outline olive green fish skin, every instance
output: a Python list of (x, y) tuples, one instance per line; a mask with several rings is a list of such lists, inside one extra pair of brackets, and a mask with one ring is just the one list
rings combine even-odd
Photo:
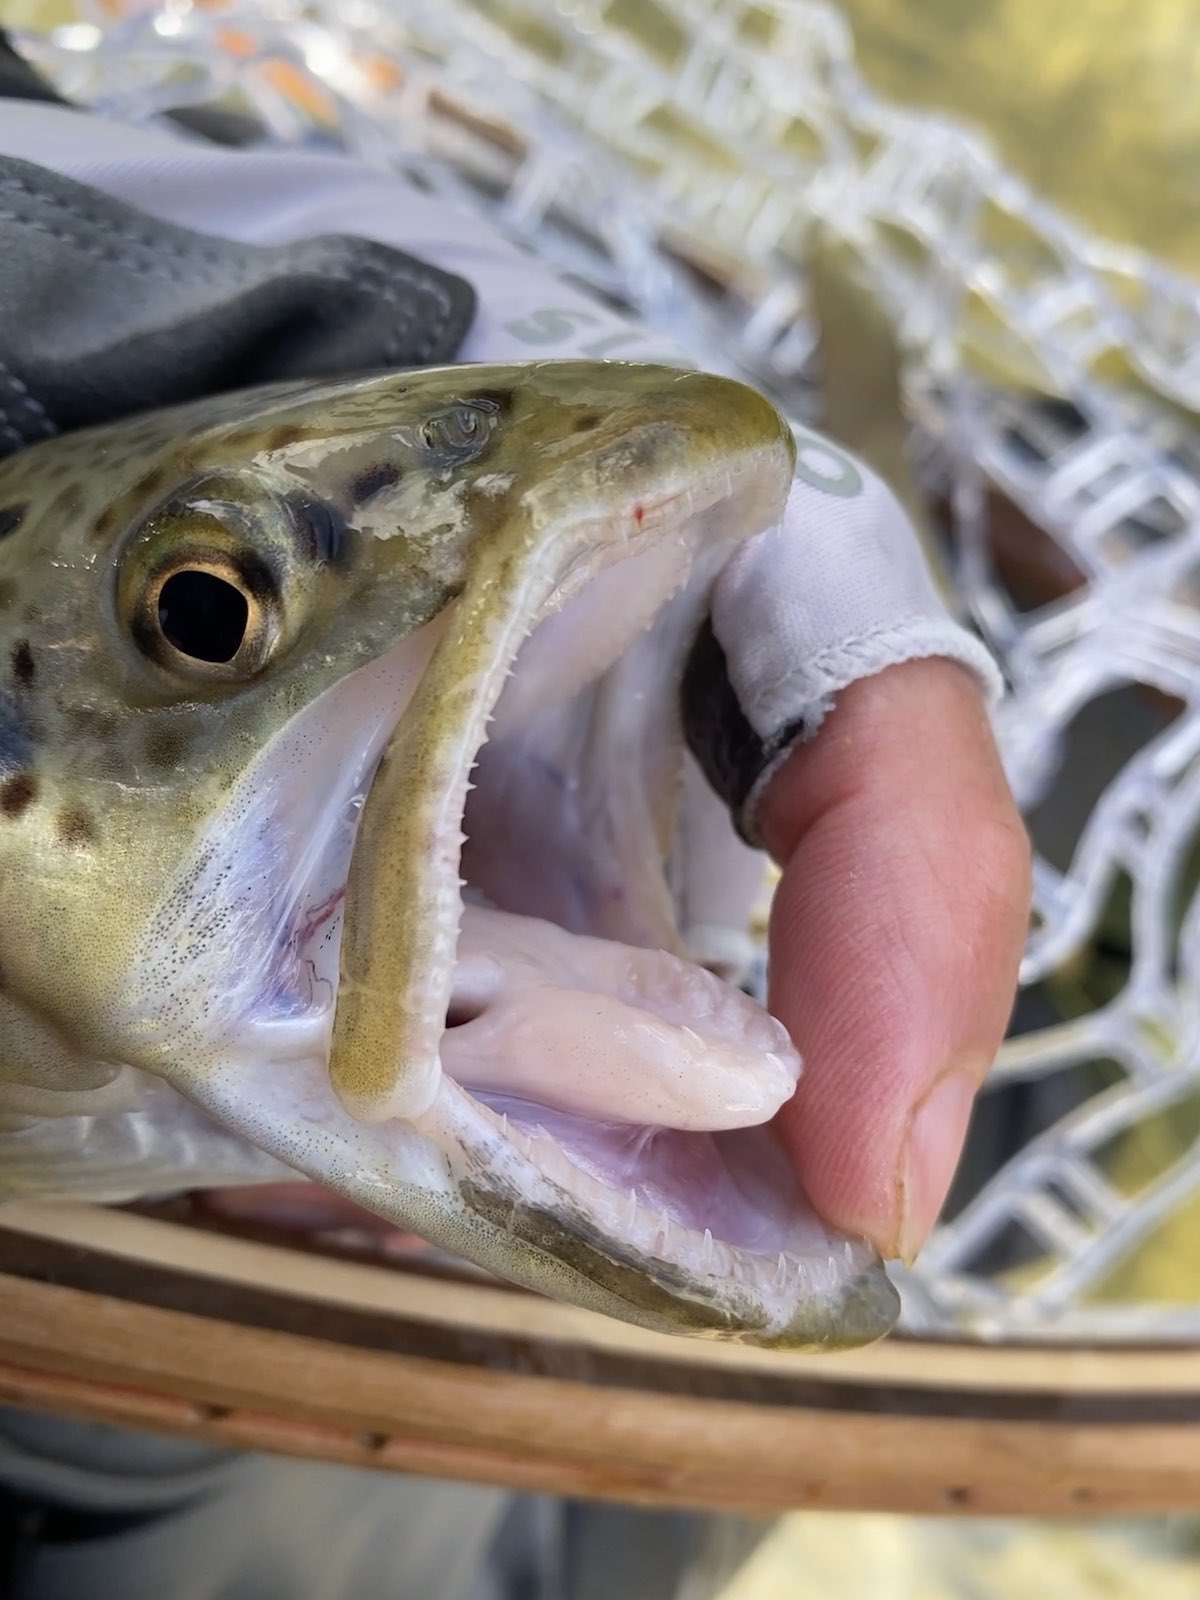
[[(434, 616), (462, 589), (473, 549), (504, 528), (508, 508), (528, 486), (527, 462), (562, 467), (563, 493), (604, 492), (603, 474), (626, 477), (634, 458), (705, 446), (694, 430), (711, 417), (713, 451), (764, 422), (743, 414), (749, 391), (734, 390), (724, 417), (699, 378), (691, 432), (653, 425), (655, 395), (677, 377), (665, 369), (621, 368), (620, 381), (588, 390), (574, 362), (534, 368), (455, 369), (327, 386), (295, 386), (202, 403), (46, 443), (0, 464), (0, 641), (6, 670), (0, 697), (0, 965), (5, 991), (88, 1059), (128, 1060), (127, 1041), (108, 1035), (114, 983), (127, 966), (136, 933), (186, 846), (266, 741), (325, 689)], [(210, 534), (212, 502), (221, 502), (219, 535), (244, 526), (247, 552), (268, 557), (278, 598), (279, 641), (267, 666), (247, 681), (177, 675), (139, 649), (130, 631), (137, 581), (190, 538)], [(422, 526), (391, 538), (363, 534), (396, 504)], [(8, 1061), (9, 1072), (52, 1086), (59, 1076), (36, 1061)]]
[[(272, 1064), (239, 1062), (214, 1042), (226, 985), (242, 962), (267, 989), (279, 975), (269, 961), (256, 973), (264, 918), (274, 914), (273, 858), (239, 860), (247, 888), (207, 912), (212, 836), (239, 824), (230, 809), (282, 741), (329, 693), (456, 614), (487, 630), (491, 598), (536, 565), (550, 529), (633, 507), (698, 478), (712, 484), (750, 464), (766, 479), (761, 502), (781, 507), (790, 479), (793, 441), (773, 407), (740, 384), (664, 368), (564, 362), (527, 366), (466, 367), (258, 390), (46, 442), (0, 464), (0, 1194), (55, 1190), (56, 1170), (30, 1180), (39, 1147), (62, 1164), (63, 1190), (88, 1192), (77, 1170), (112, 1148), (117, 1166), (142, 1160), (141, 1115), (184, 1130), (156, 1166), (150, 1150), (143, 1182), (153, 1191), (207, 1114), (217, 1119), (209, 1169), (234, 1181), (297, 1169), (517, 1281), (653, 1327), (787, 1345), (860, 1343), (887, 1331), (896, 1297), (867, 1255), (799, 1321), (770, 1317), (744, 1285), (702, 1283), (615, 1236), (544, 1184), (521, 1199), (514, 1166), (493, 1170), (498, 1134), (490, 1123), (461, 1138), (455, 1118), (476, 1116), (442, 1097), (427, 1128), (359, 1125), (316, 1077), (272, 1104)], [(453, 681), (453, 651), (426, 716), (455, 717), (474, 691)], [(390, 826), (378, 803), (353, 871), (366, 878)], [(350, 901), (344, 949), (354, 961), (369, 928)], [(31, 1146), (30, 1130), (55, 1117), (76, 1132)], [(423, 751), (420, 718), (394, 735), (400, 752)], [(420, 931), (400, 927), (395, 942), (407, 962), (419, 960)], [(319, 1101), (302, 1137), (287, 1126), (294, 1091), (300, 1119)], [(99, 1186), (106, 1195), (138, 1192), (132, 1180)], [(389, 1164), (391, 1194), (381, 1197), (377, 1170)], [(242, 609), (227, 615), (230, 580)], [(174, 1187), (204, 1178), (179, 1170)], [(430, 724), (429, 748), (446, 733)]]

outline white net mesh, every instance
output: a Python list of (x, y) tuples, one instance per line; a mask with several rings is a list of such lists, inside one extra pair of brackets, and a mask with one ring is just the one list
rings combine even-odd
[(837, 232), (892, 321), (905, 362), (904, 395), (922, 487), (948, 509), (951, 566), (960, 605), (1001, 659), (1013, 690), (998, 723), (1011, 778), (1037, 838), (1036, 907), (1017, 1022), (976, 1122), (1007, 1131), (970, 1151), (952, 1214), (902, 1285), (909, 1327), (1007, 1337), (1183, 1338), (1200, 1334), (1200, 1274), (1187, 1279), (1188, 1226), (1200, 1195), (1200, 906), (1192, 857), (1200, 821), (1200, 455), (1189, 410), (1200, 398), (1200, 297), (1196, 285), (1139, 254), (1090, 238), (1040, 201), (967, 132), (881, 103), (857, 74), (849, 29), (833, 8), (785, 0), (461, 0), (136, 7), (96, 1), (89, 21), (20, 44), (66, 94), (130, 121), (213, 102), (254, 114), (271, 142), (346, 149), (372, 165), (404, 171), (537, 248), (548, 260), (634, 310), (712, 367), (749, 377), (798, 418), (811, 414), (820, 379), (806, 263), (814, 229)]

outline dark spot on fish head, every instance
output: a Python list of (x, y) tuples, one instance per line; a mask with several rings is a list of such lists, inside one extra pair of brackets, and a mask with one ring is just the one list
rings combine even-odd
[(582, 433), (592, 431), (603, 421), (601, 412), (589, 411), (578, 415), (572, 423), (572, 433)]
[(20, 817), (36, 799), (38, 792), (38, 781), (32, 773), (22, 772), (7, 779), (0, 787), (0, 811), (5, 816), (11, 818)]
[(183, 730), (169, 724), (154, 728), (148, 735), (145, 745), (146, 758), (155, 767), (168, 768), (177, 764), (187, 752), (189, 741)]
[(265, 434), (262, 441), (263, 447), (268, 450), (279, 450), (299, 442), (308, 436), (308, 429), (302, 424), (291, 423), (281, 425)]
[(11, 659), (13, 675), (19, 685), (26, 689), (33, 684), (36, 674), (36, 668), (33, 653), (28, 640), (21, 640), (12, 648)]
[(17, 531), (23, 523), (28, 510), (28, 502), (22, 502), (0, 508), (0, 538), (6, 537)]
[(167, 480), (167, 473), (166, 468), (160, 465), (151, 469), (140, 478), (134, 486), (132, 491), (134, 495), (142, 499), (148, 499), (158, 494), (164, 486)]
[(249, 594), (261, 604), (269, 604), (275, 599), (279, 586), (274, 567), (258, 551), (248, 546), (232, 552), (232, 558), (240, 578)]
[(19, 587), (15, 580), (10, 578), (0, 578), (0, 610), (10, 609), (17, 599), (19, 592)]
[(287, 504), (294, 525), (309, 559), (317, 565), (338, 564), (346, 554), (350, 536), (346, 520), (339, 509), (326, 500), (298, 490), (287, 494)]
[(86, 848), (96, 843), (97, 833), (95, 821), (89, 812), (80, 805), (68, 805), (58, 812), (55, 821), (56, 834), (60, 842), (70, 847), (80, 849)]
[(83, 505), (83, 496), (79, 482), (69, 482), (59, 492), (47, 508), (45, 514), (48, 520), (56, 522), (66, 522), (77, 517)]
[(93, 540), (98, 543), (107, 541), (116, 529), (118, 521), (118, 511), (115, 504), (110, 504), (100, 514), (93, 525), (92, 534)]
[(350, 487), (351, 500), (356, 505), (361, 505), (382, 490), (396, 484), (402, 475), (399, 467), (393, 463), (384, 461), (374, 465), (360, 472), (353, 481)]

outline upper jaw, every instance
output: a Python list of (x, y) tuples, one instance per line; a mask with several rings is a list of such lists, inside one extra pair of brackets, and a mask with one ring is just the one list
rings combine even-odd
[[(472, 773), (494, 717), (498, 725), (485, 760), (505, 733), (518, 739), (531, 722), (543, 725), (560, 709), (569, 720), (579, 696), (621, 663), (655, 616), (667, 619), (666, 665), (679, 664), (719, 568), (737, 543), (777, 521), (790, 480), (791, 446), (771, 434), (752, 447), (707, 456), (699, 447), (669, 454), (660, 468), (631, 471), (625, 484), (589, 461), (604, 498), (564, 493), (562, 467), (552, 478), (556, 493), (537, 480), (517, 504), (505, 527), (475, 548), (462, 594), (376, 771), (364, 804), (350, 868), (330, 1069), (338, 1096), (358, 1120), (417, 1117), (433, 1103), (440, 1075), (438, 1050), (451, 997), (461, 891), (463, 824)], [(648, 881), (659, 881), (670, 822), (657, 795), (648, 818), (637, 794), (627, 810), (612, 813), (618, 832), (633, 819), (637, 838), (622, 865), (636, 869), (653, 862)], [(646, 925), (631, 930), (626, 912), (617, 928), (593, 922), (591, 931), (654, 943), (675, 938), (666, 887), (639, 898)], [(620, 569), (637, 604), (611, 594), (599, 636), (579, 622), (596, 611), (595, 592)], [(661, 661), (647, 666), (661, 695), (659, 730), (676, 728), (674, 679)], [(522, 683), (539, 686), (534, 697), (522, 694)], [(501, 695), (515, 666), (512, 695)], [(636, 870), (624, 882), (640, 887)]]

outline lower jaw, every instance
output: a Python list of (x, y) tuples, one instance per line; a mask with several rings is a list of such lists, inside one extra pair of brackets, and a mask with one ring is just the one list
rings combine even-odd
[[(598, 1119), (460, 1083), (443, 1073), (430, 1109), (416, 1120), (375, 1123), (370, 1131), (368, 1168), (385, 1172), (399, 1135), (427, 1153), (412, 1160), (414, 1174), (423, 1165), (439, 1193), (429, 1230), (440, 1246), (503, 1277), (602, 1309), (635, 1307), (634, 1320), (683, 1331), (744, 1335), (765, 1343), (816, 1307), (816, 1326), (856, 1282), (877, 1268), (869, 1249), (831, 1234), (807, 1206), (792, 1166), (771, 1123), (713, 1133)], [(413, 1237), (403, 1225), (423, 1226), (410, 1206), (380, 1202), (391, 1222), (317, 1186), (292, 1185), (206, 1199), (206, 1209), (233, 1221), (295, 1236), (352, 1232), (384, 1255), (413, 1253)], [(290, 1072), (286, 1081), (301, 1113), (346, 1120), (316, 1059), (308, 1089)], [(352, 1158), (337, 1189), (373, 1204), (360, 1159)], [(886, 1331), (886, 1307), (874, 1314), (869, 1338)], [(234, 1091), (254, 1099), (252, 1084)], [(301, 1163), (317, 1179), (322, 1167)]]
[(825, 1231), (804, 1205), (788, 1162), (770, 1125), (713, 1132), (701, 1132), (599, 1121), (494, 1093), (472, 1091), (473, 1097), (496, 1115), (506, 1116), (511, 1137), (546, 1144), (557, 1153), (549, 1158), (551, 1175), (560, 1174), (564, 1185), (589, 1178), (589, 1199), (596, 1194), (596, 1184), (611, 1192), (617, 1211), (628, 1210), (627, 1227), (614, 1231), (628, 1243), (635, 1222), (653, 1221), (656, 1227), (694, 1234), (700, 1251), (707, 1231), (712, 1243), (754, 1253), (806, 1252), (826, 1242)]
[[(879, 1264), (867, 1247), (831, 1236), (811, 1214), (796, 1209), (792, 1244), (804, 1248), (796, 1255), (761, 1249), (764, 1240), (731, 1245), (714, 1240), (707, 1260), (704, 1235), (665, 1215), (636, 1195), (636, 1212), (619, 1215), (630, 1200), (583, 1169), (584, 1152), (575, 1149), (570, 1189), (546, 1176), (520, 1148), (527, 1127), (551, 1114), (533, 1107), (510, 1113), (507, 1136), (499, 1114), (445, 1079), (425, 1131), (446, 1156), (454, 1205), (442, 1210), (433, 1248), (408, 1231), (315, 1184), (270, 1185), (205, 1194), (198, 1203), (225, 1224), (270, 1235), (286, 1235), (382, 1261), (427, 1256), (456, 1259), (530, 1289), (663, 1332), (717, 1337), (784, 1349), (847, 1348), (881, 1337), (895, 1320), (899, 1303)], [(768, 1128), (728, 1135), (675, 1136), (709, 1145), (708, 1161), (749, 1154), (753, 1173), (743, 1224), (754, 1211), (753, 1183), (771, 1181), (762, 1153), (774, 1147), (776, 1162), (784, 1160)], [(601, 1139), (599, 1157), (593, 1144), (590, 1159), (612, 1161), (612, 1147)], [(678, 1209), (699, 1193), (688, 1188), (671, 1196)], [(747, 1169), (734, 1158), (728, 1165), (729, 1184)], [(642, 1190), (648, 1200), (652, 1180), (642, 1172)], [(571, 1159), (556, 1145), (556, 1163)]]
[[(551, 1140), (557, 1152), (544, 1163), (566, 1180), (585, 1182), (594, 1195), (597, 1183), (611, 1191), (613, 1208), (627, 1226), (648, 1218), (660, 1229), (690, 1232), (752, 1253), (807, 1252), (825, 1245), (825, 1230), (804, 1208), (777, 1140), (769, 1127), (701, 1133), (592, 1120), (494, 1092), (476, 1090), (463, 1093), (491, 1113), (522, 1155)], [(199, 1204), (210, 1212), (295, 1234), (319, 1234), (349, 1227), (417, 1249), (418, 1238), (317, 1182), (300, 1180), (198, 1191)], [(615, 1242), (634, 1243), (619, 1232)]]
[[(491, 1238), (476, 1260), (529, 1287), (546, 1288), (546, 1277), (566, 1274), (565, 1297), (610, 1312), (670, 1331), (741, 1337), (764, 1343), (860, 1342), (881, 1335), (894, 1317), (894, 1294), (869, 1246), (830, 1233), (804, 1202), (786, 1155), (769, 1125), (714, 1135), (618, 1127), (493, 1097), (491, 1106), (446, 1078), (423, 1129), (447, 1154), (459, 1198)], [(830, 1334), (846, 1323), (843, 1304), (854, 1301), (851, 1335)], [(495, 1258), (491, 1250), (500, 1236), (505, 1240)]]

